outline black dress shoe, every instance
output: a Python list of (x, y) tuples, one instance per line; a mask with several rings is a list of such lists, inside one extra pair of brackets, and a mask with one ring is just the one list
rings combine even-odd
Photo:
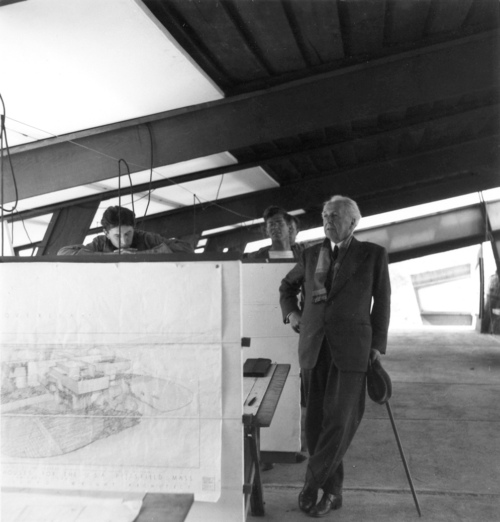
[(340, 509), (342, 505), (342, 496), (326, 493), (324, 493), (320, 501), (309, 511), (309, 515), (313, 517), (322, 517), (327, 515), (330, 511)]
[(298, 499), (299, 507), (303, 512), (308, 513), (315, 507), (318, 495), (318, 490), (310, 487), (306, 484), (300, 493)]

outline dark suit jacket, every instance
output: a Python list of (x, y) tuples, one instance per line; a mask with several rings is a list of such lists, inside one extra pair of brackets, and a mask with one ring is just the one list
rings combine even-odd
[(314, 245), (304, 250), (297, 264), (282, 281), (280, 287), (280, 303), (285, 322), (290, 312), (299, 310), (297, 302), (297, 294), (303, 284), (305, 301), (302, 314), (299, 344), (299, 363), (302, 368), (311, 370), (315, 365), (325, 335), (331, 347), (333, 359), (339, 369), (345, 371), (366, 371), (371, 349), (378, 349), (382, 354), (386, 352), (387, 336), (390, 314), (390, 284), (388, 268), (387, 253), (383, 247), (369, 242), (361, 242), (353, 238), (325, 302), (312, 303), (312, 293), (314, 286), (314, 276), (321, 244)]

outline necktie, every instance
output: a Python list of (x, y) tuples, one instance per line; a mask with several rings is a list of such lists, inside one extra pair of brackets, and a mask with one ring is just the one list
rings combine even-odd
[(336, 244), (333, 250), (331, 255), (332, 267), (333, 269), (333, 266), (338, 256), (339, 250), (339, 248)]
[(325, 283), (325, 288), (328, 294), (330, 291), (334, 274), (334, 268), (337, 257), (338, 257), (339, 249), (337, 245), (336, 244), (331, 254), (331, 259), (330, 266)]

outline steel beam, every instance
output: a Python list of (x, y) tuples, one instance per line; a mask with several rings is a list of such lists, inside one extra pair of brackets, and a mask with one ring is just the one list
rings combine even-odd
[(500, 162), (500, 153), (497, 135), (440, 149), (350, 169), (312, 180), (303, 181), (286, 186), (221, 200), (208, 208), (190, 207), (156, 215), (141, 222), (144, 229), (156, 232), (168, 229), (172, 235), (177, 236), (193, 233), (193, 210), (196, 211), (197, 233), (261, 217), (265, 208), (270, 205), (280, 205), (288, 210), (320, 208), (323, 201), (333, 194), (342, 194), (354, 198), (360, 205), (363, 215), (369, 215), (464, 194), (498, 186), (498, 166)]
[(87, 234), (99, 206), (99, 201), (94, 201), (83, 205), (75, 206), (58, 210), (53, 215), (45, 234), (41, 244), (38, 249), (37, 256), (46, 255), (56, 255), (59, 249), (64, 246), (74, 244), (79, 244), (83, 242)]
[[(369, 118), (384, 113), (499, 87), (498, 64), (500, 60), (498, 32), (494, 31), (370, 62), (251, 94), (242, 95), (193, 107), (143, 118), (12, 148), (11, 152), (21, 199), (115, 177), (119, 159), (125, 159), (133, 172), (147, 169), (151, 166), (149, 127), (153, 137), (154, 159), (153, 168), (307, 132), (360, 118)], [(14, 200), (14, 189), (11, 176), (5, 179), (5, 202)]]

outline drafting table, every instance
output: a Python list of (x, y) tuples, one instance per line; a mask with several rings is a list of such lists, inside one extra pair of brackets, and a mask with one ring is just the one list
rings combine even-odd
[[(194, 501), (194, 494), (190, 493), (146, 493), (143, 498), (140, 510), (133, 522), (184, 522)], [(76, 498), (82, 495), (90, 498), (94, 497), (96, 502), (100, 495), (105, 503), (107, 498), (120, 498), (120, 494), (116, 493), (90, 492), (74, 490), (48, 490), (28, 488), (2, 488), (2, 494), (17, 493), (32, 495), (46, 496), (47, 500), (51, 499), (54, 505), (58, 505), (57, 498), (62, 495), (65, 499), (72, 496)], [(22, 513), (20, 518), (23, 519)]]
[(153, 521), (164, 522), (184, 522), (193, 503), (194, 499), (194, 495), (190, 493), (180, 494), (148, 493), (145, 497), (139, 514), (134, 522), (149, 522)]
[(255, 516), (264, 516), (264, 508), (263, 491), (260, 470), (260, 429), (270, 426), (290, 369), (290, 364), (272, 364), (265, 377), (244, 377), (244, 411), (243, 415), (244, 433), (245, 468), (244, 478), (245, 482), (243, 488), (246, 500), (246, 510), (250, 506), (251, 514)]

